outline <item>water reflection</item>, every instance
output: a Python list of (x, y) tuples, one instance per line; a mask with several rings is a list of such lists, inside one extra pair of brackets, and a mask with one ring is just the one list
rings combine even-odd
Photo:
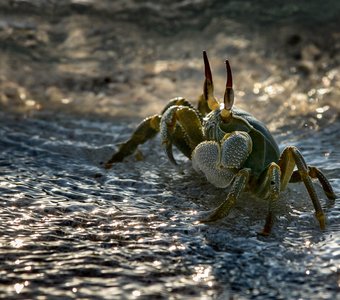
[(18, 294), (20, 294), (26, 285), (27, 287), (29, 283), (30, 282), (26, 281), (22, 284), (18, 283), (17, 282), (14, 286), (15, 292)]

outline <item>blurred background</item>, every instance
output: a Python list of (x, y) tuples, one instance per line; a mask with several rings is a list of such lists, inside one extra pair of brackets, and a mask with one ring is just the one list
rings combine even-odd
[(54, 1), (33, 0), (1, 1), (1, 50), (1, 105), (6, 109), (29, 111), (48, 109), (58, 109), (63, 111), (113, 116), (136, 116), (140, 118), (158, 112), (170, 98), (181, 95), (195, 102), (202, 91), (203, 73), (202, 50), (207, 51), (211, 61), (217, 94), (222, 97), (225, 78), (224, 61), (227, 57), (231, 62), (234, 73), (237, 104), (266, 118), (266, 122), (280, 119), (282, 114), (292, 116), (306, 114), (312, 123), (321, 122), (322, 116), (339, 109), (339, 16), (340, 4), (336, 1), (327, 1), (327, 5), (319, 1), (262, 1), (258, 2), (250, 1), (144, 1), (68, 0)]
[(179, 155), (179, 159), (188, 170), (181, 175), (168, 164), (157, 139), (141, 147), (146, 160), (138, 163), (133, 157), (108, 172), (100, 166), (144, 117), (160, 112), (170, 98), (182, 96), (195, 103), (201, 93), (204, 78), (202, 51), (207, 51), (212, 69), (216, 95), (222, 99), (226, 78), (224, 60), (229, 59), (233, 72), (236, 105), (252, 113), (267, 124), (282, 148), (292, 144), (301, 149), (308, 163), (324, 169), (338, 196), (340, 191), (340, 120), (340, 2), (336, 0), (321, 1), (181, 0), (176, 1), (164, 0), (2, 0), (0, 4), (0, 249), (0, 298), (45, 299), (181, 299), (186, 297), (201, 299), (335, 299), (339, 290), (340, 243), (339, 202), (330, 203), (319, 188), (320, 197), (328, 217), (328, 229), (321, 234), (313, 217), (313, 209), (302, 185), (294, 185), (282, 198), (282, 205), (273, 236), (265, 240), (256, 236), (264, 221), (266, 205), (257, 200), (242, 199), (230, 218), (216, 225), (192, 225), (199, 212), (214, 208), (225, 196), (225, 191), (217, 190), (192, 171), (191, 164)]

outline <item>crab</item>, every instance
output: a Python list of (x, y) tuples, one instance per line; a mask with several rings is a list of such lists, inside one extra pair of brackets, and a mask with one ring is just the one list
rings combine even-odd
[(199, 221), (205, 223), (217, 221), (227, 216), (240, 196), (241, 192), (248, 191), (268, 201), (268, 210), (264, 226), (260, 234), (269, 235), (272, 229), (274, 218), (275, 204), (281, 192), (285, 190), (289, 182), (303, 182), (307, 190), (315, 210), (315, 215), (322, 231), (326, 227), (326, 218), (311, 179), (318, 179), (328, 199), (335, 199), (335, 194), (331, 185), (324, 174), (316, 167), (307, 165), (300, 151), (294, 146), (288, 146), (280, 153), (278, 145), (270, 132), (264, 124), (249, 113), (234, 106), (234, 98), (231, 67), (229, 61), (225, 60), (227, 77), (223, 101), (219, 102), (215, 96), (212, 75), (207, 53), (203, 51), (205, 77), (202, 94), (199, 99), (197, 109), (185, 99), (181, 97), (174, 98), (165, 106), (161, 113), (147, 118), (142, 121), (129, 139), (120, 146), (118, 151), (106, 162), (105, 166), (108, 170), (115, 163), (122, 162), (124, 158), (134, 153), (140, 145), (160, 133), (162, 144), (171, 163), (178, 165), (173, 155), (172, 146), (176, 146), (185, 156), (192, 160), (193, 168), (197, 171), (203, 173), (208, 181), (218, 188), (229, 188), (228, 194), (225, 200), (206, 217)]

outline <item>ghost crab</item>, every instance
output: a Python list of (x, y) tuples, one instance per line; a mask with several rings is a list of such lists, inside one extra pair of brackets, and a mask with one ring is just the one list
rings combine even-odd
[(311, 179), (318, 179), (328, 199), (335, 199), (335, 195), (329, 182), (323, 173), (316, 167), (308, 166), (299, 150), (293, 146), (286, 147), (280, 155), (278, 146), (273, 137), (265, 125), (249, 113), (235, 108), (230, 64), (226, 60), (227, 79), (224, 97), (222, 104), (215, 98), (211, 71), (207, 55), (204, 50), (203, 55), (205, 70), (205, 77), (202, 95), (199, 100), (197, 110), (188, 101), (180, 97), (170, 100), (161, 113), (147, 118), (142, 121), (130, 138), (125, 143), (121, 144), (119, 149), (104, 166), (110, 169), (113, 163), (121, 162), (125, 157), (133, 154), (139, 145), (154, 137), (160, 131), (162, 144), (170, 161), (177, 166), (172, 151), (173, 144), (186, 156), (191, 160), (195, 170), (204, 174), (209, 182), (219, 188), (229, 187), (228, 197), (210, 215), (200, 222), (212, 222), (224, 218), (228, 214), (243, 191), (248, 190), (258, 196), (268, 200), (268, 211), (264, 227), (261, 233), (266, 236), (271, 232), (274, 216), (274, 205), (281, 191), (285, 189), (289, 182), (303, 182), (309, 194), (315, 210), (315, 214), (321, 229), (325, 229), (325, 216)]

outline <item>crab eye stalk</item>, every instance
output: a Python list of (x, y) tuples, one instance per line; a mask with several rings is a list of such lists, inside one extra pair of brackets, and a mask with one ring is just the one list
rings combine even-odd
[(226, 64), (227, 76), (226, 88), (224, 96), (224, 108), (227, 110), (231, 110), (232, 107), (234, 103), (234, 95), (232, 85), (232, 77), (231, 68), (228, 60), (226, 60)]
[(232, 75), (230, 65), (228, 60), (226, 60), (227, 79), (225, 92), (224, 95), (224, 106), (222, 110), (221, 111), (221, 115), (222, 119), (224, 122), (228, 122), (230, 118), (232, 113), (231, 110), (234, 103), (234, 95), (232, 85)]
[(210, 109), (213, 110), (217, 109), (219, 106), (219, 104), (214, 95), (214, 89), (213, 84), (212, 75), (209, 62), (206, 51), (203, 51), (203, 57), (205, 69), (205, 79), (203, 89), (203, 95), (207, 102)]

